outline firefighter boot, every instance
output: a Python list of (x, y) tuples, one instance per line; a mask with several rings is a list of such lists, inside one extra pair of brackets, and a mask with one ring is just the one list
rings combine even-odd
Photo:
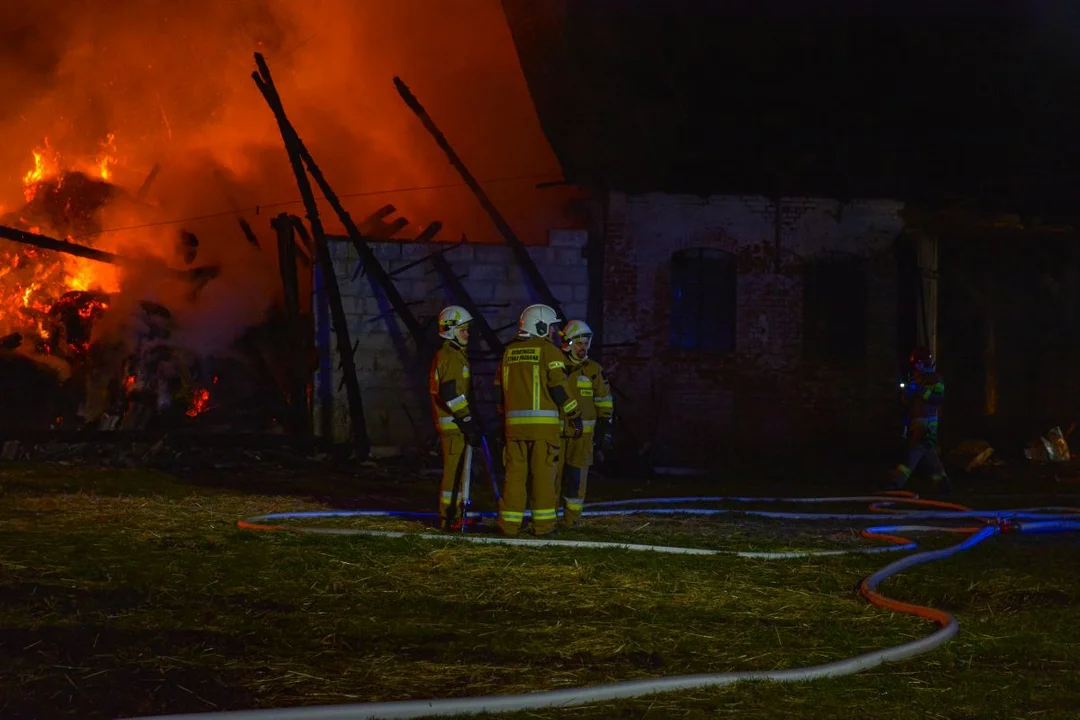
[(464, 469), (465, 438), (460, 432), (442, 434), (441, 443), (443, 470), (440, 485), (440, 490), (438, 511), (439, 519), (438, 526), (442, 529), (446, 529), (448, 523), (461, 516), (461, 511), (464, 499), (460, 490), (461, 485), (460, 476)]

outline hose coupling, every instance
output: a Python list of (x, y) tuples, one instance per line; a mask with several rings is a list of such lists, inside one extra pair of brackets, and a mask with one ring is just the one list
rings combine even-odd
[(1015, 521), (1007, 517), (998, 517), (995, 524), (999, 532), (1004, 533), (1012, 532), (1018, 530), (1019, 526)]

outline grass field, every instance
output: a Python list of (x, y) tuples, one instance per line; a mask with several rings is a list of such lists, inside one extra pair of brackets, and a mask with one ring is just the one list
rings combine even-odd
[[(236, 519), (273, 511), (325, 509), (316, 501), (195, 486), (158, 473), (7, 464), (0, 471), (0, 718), (116, 718), (153, 714), (525, 692), (669, 675), (795, 667), (826, 662), (923, 636), (934, 630), (930, 623), (871, 607), (855, 593), (859, 581), (898, 554), (777, 561), (645, 554), (625, 551), (475, 546), (460, 543), (252, 532), (235, 529)], [(962, 622), (959, 638), (928, 655), (847, 678), (796, 685), (746, 684), (715, 690), (663, 694), (612, 704), (520, 713), (529, 718), (1074, 718), (1080, 717), (1080, 537), (1004, 535), (947, 561), (917, 568), (885, 583), (884, 593), (949, 611)], [(866, 543), (845, 526), (793, 525), (742, 518), (671, 520), (625, 517), (593, 520), (563, 537), (740, 549), (838, 548)], [(417, 528), (406, 521), (365, 521), (367, 527)]]

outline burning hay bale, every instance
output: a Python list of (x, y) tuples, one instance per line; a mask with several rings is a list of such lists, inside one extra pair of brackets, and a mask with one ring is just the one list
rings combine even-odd
[[(282, 332), (288, 320), (273, 308), (282, 301), (264, 289), (265, 284), (239, 275), (253, 271), (235, 252), (222, 253), (221, 238), (200, 227), (200, 238), (188, 228), (157, 230), (143, 238), (114, 243), (111, 235), (103, 235), (105, 218), (132, 218), (136, 224), (155, 219), (145, 214), (144, 192), (161, 167), (157, 167), (135, 195), (113, 181), (107, 156), (96, 167), (82, 160), (67, 168), (48, 145), (34, 152), (34, 167), (24, 178), (24, 204), (0, 217), (0, 390), (10, 416), (0, 421), (0, 430), (167, 430), (195, 427), (259, 432), (278, 427), (277, 418), (287, 418), (287, 362), (294, 346)], [(208, 294), (203, 289), (222, 274), (220, 264), (195, 266), (196, 260), (210, 256), (220, 263), (223, 257), (235, 263), (233, 281), (242, 284), (235, 294), (219, 285)], [(243, 297), (244, 311), (238, 314), (228, 300), (256, 288)], [(258, 318), (260, 296), (265, 314)], [(31, 405), (41, 412), (25, 413)], [(258, 250), (258, 242), (243, 245)]]
[(109, 295), (99, 291), (70, 291), (61, 296), (59, 300), (50, 307), (46, 315), (48, 322), (42, 350), (48, 354), (74, 361), (82, 357), (90, 350), (92, 324), (109, 308)]
[[(0, 246), (0, 333), (11, 332), (35, 326), (40, 330), (41, 321), (63, 294), (69, 291), (91, 291), (98, 277), (91, 261), (21, 244), (2, 242)], [(103, 206), (127, 194), (107, 181), (90, 178), (82, 172), (66, 172), (55, 176), (37, 178), (25, 188), (27, 202), (22, 208), (0, 217), (0, 224), (31, 233), (47, 232), (64, 237), (97, 233), (101, 231), (100, 214)]]
[(104, 180), (92, 178), (81, 172), (73, 171), (39, 181), (27, 189), (28, 202), (23, 208), (4, 218), (4, 225), (13, 219), (16, 225), (23, 224), (27, 230), (32, 227), (50, 228), (50, 232), (64, 237), (90, 235), (101, 231), (100, 212), (107, 204), (128, 195), (124, 190)]

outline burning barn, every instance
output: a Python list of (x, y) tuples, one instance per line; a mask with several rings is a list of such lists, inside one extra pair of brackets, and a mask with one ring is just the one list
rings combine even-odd
[(154, 207), (147, 199), (157, 167), (136, 192), (114, 183), (111, 171), (113, 139), (110, 135), (97, 159), (69, 162), (46, 141), (33, 152), (33, 166), (24, 177), (24, 205), (0, 217), (0, 390), (3, 427), (26, 429), (74, 428), (137, 429), (187, 425), (198, 419), (265, 431), (283, 414), (274, 402), (263, 399), (283, 396), (276, 382), (281, 353), (254, 339), (274, 334), (276, 297), (266, 297), (265, 320), (251, 325), (233, 342), (202, 353), (178, 331), (178, 316), (212, 324), (213, 309), (202, 304), (202, 292), (221, 275), (219, 264), (200, 264), (200, 240), (184, 229), (156, 235), (141, 248), (128, 243), (123, 254), (104, 249), (103, 222), (108, 215), (150, 220)]
[[(524, 245), (545, 245), (550, 228), (576, 227), (559, 190), (538, 190), (536, 184), (559, 178), (559, 166), (539, 127), (499, 4), (479, 2), (437, 12), (423, 0), (379, 8), (338, 0), (312, 8), (288, 0), (196, 1), (179, 6), (159, 0), (94, 4), (71, 1), (43, 5), (19, 1), (0, 8), (0, 28), (12, 30), (0, 47), (0, 92), (10, 99), (0, 111), (5, 142), (0, 149), (0, 430), (183, 428), (249, 431), (307, 431), (316, 398), (342, 393), (340, 340), (312, 301), (319, 261), (311, 209), (302, 204), (279, 122), (251, 81), (253, 49), (269, 58), (292, 122), (350, 210), (376, 224), (358, 223), (400, 259), (433, 242), (432, 253), (467, 233), (470, 246), (503, 242), (498, 231), (395, 91), (391, 78), (402, 73), (420, 90)], [(367, 335), (399, 332), (405, 321), (397, 310), (377, 323), (350, 328), (361, 382), (385, 357), (366, 353)], [(517, 303), (529, 292), (508, 274), (517, 271), (499, 248), (491, 257), (512, 287), (486, 302)], [(355, 317), (357, 288), (371, 285), (354, 263), (343, 272), (343, 301)], [(381, 429), (388, 410), (398, 414), (398, 393), (364, 407), (367, 423)], [(399, 21), (431, 56), (416, 54), (379, 29)], [(342, 238), (349, 230), (319, 196), (325, 234)], [(410, 284), (400, 305), (412, 308), (437, 296)], [(423, 223), (378, 220), (392, 202)], [(413, 367), (423, 356), (415, 344), (394, 360)], [(339, 433), (324, 424), (318, 431), (340, 440)], [(456, 57), (457, 63), (431, 62), (431, 57)], [(297, 266), (291, 282), (283, 259)], [(401, 238), (422, 240), (407, 251)]]

